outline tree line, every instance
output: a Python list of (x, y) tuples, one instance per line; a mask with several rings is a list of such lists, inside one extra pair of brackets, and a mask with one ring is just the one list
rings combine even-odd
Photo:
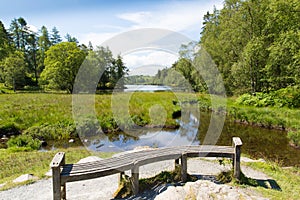
[(220, 10), (215, 9), (212, 13), (207, 12), (204, 18), (204, 25), (202, 30), (200, 43), (212, 57), (223, 77), (226, 89), (229, 94), (233, 94), (263, 92), (268, 92), (277, 90), (291, 86), (298, 86), (300, 82), (300, 0), (224, 0), (224, 7)]
[(182, 77), (189, 82), (194, 91), (200, 91), (205, 92), (210, 81), (208, 71), (201, 74), (196, 69), (203, 59), (202, 54), (195, 54), (194, 49), (197, 44), (210, 55), (221, 75), (228, 95), (237, 95), (245, 93), (270, 92), (279, 90), (283, 88), (299, 86), (300, 82), (300, 1), (296, 0), (224, 0), (224, 7), (220, 10), (215, 9), (212, 13), (208, 12), (205, 15), (199, 43), (192, 43), (183, 45), (179, 52), (180, 58), (173, 64), (171, 68), (160, 70), (154, 79), (154, 83), (161, 84), (176, 85), (174, 86), (183, 85), (183, 81)]
[(100, 47), (93, 48), (91, 41), (87, 46), (79, 43), (77, 39), (69, 34), (66, 34), (64, 42), (60, 35), (58, 29), (54, 26), (50, 33), (44, 25), (37, 33), (30, 29), (25, 19), (21, 17), (12, 20), (9, 29), (6, 29), (0, 20), (0, 82), (6, 86), (15, 90), (27, 88), (33, 88), (63, 90), (71, 92), (73, 88), (73, 83), (80, 66), (88, 55), (92, 53), (106, 60), (105, 71), (102, 76), (97, 85), (97, 89), (104, 89), (114, 87), (118, 79), (125, 75), (128, 71), (123, 62), (121, 57), (113, 58), (111, 51), (108, 48)]

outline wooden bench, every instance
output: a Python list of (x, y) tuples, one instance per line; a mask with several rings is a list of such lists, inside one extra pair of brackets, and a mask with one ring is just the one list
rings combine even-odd
[(126, 170), (131, 170), (131, 178), (133, 193), (137, 195), (139, 187), (139, 167), (148, 164), (165, 160), (170, 160), (174, 159), (178, 165), (181, 159), (181, 178), (183, 182), (186, 182), (187, 176), (187, 157), (224, 157), (233, 159), (234, 178), (240, 179), (240, 157), (242, 142), (239, 137), (233, 137), (233, 146), (227, 146), (202, 145), (196, 146), (182, 146), (161, 148), (145, 150), (126, 154), (102, 160), (78, 164), (65, 164), (65, 152), (58, 152), (53, 159), (50, 165), (52, 169), (53, 189), (53, 199), (55, 200), (66, 199), (66, 183), (70, 182), (102, 177), (118, 173), (123, 174)]

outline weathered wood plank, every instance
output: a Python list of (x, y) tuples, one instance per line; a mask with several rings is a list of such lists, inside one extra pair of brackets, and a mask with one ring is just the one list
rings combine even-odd
[(210, 145), (190, 146), (170, 147), (147, 150), (125, 154), (120, 156), (102, 160), (78, 164), (64, 164), (65, 156), (63, 152), (57, 153), (50, 164), (53, 171), (53, 198), (55, 199), (66, 198), (65, 194), (66, 188), (66, 182), (70, 182), (83, 180), (101, 177), (110, 175), (120, 173), (120, 177), (124, 172), (131, 169), (132, 175), (131, 179), (132, 183), (132, 187), (134, 194), (138, 193), (139, 166), (161, 161), (166, 160), (175, 160), (175, 167), (179, 162), (179, 158), (181, 161), (181, 177), (183, 182), (186, 182), (187, 176), (187, 157), (225, 157), (233, 159), (234, 176), (240, 179), (240, 156), (242, 141), (237, 137), (233, 137), (233, 146), (218, 146)]
[(234, 137), (232, 138), (234, 146), (242, 146), (242, 142), (240, 138), (238, 137)]
[(65, 159), (65, 153), (63, 152), (58, 152), (54, 157), (51, 162), (50, 165), (51, 169), (53, 167), (57, 167), (62, 165), (62, 162), (64, 165)]

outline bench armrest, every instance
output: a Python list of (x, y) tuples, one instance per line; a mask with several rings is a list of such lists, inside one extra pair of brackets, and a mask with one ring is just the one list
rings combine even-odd
[(51, 168), (60, 167), (60, 166), (65, 164), (65, 152), (58, 152), (54, 157), (51, 162), (50, 165)]
[(232, 139), (233, 143), (233, 147), (242, 146), (242, 142), (240, 138), (238, 137), (233, 137)]

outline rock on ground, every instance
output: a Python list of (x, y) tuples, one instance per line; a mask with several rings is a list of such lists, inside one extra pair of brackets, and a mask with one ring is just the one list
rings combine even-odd
[(206, 180), (199, 180), (195, 182), (189, 182), (182, 186), (169, 186), (166, 191), (163, 192), (155, 197), (155, 200), (180, 200), (187, 199), (208, 200), (238, 200), (242, 199), (247, 200), (264, 200), (267, 198), (263, 198), (246, 189), (244, 189), (227, 185), (219, 184)]

